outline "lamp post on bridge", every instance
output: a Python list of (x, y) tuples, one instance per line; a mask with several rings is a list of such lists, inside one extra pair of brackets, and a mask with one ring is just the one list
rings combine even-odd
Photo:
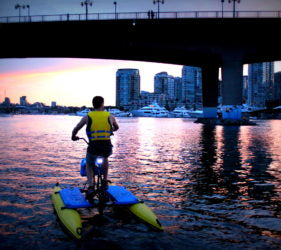
[(28, 10), (28, 21), (30, 22), (31, 21), (30, 12), (30, 5), (26, 5), (26, 7)]
[(115, 0), (113, 3), (115, 7), (115, 19), (117, 19), (117, 2)]
[(235, 13), (236, 9), (235, 11), (236, 7), (236, 2), (239, 3), (240, 3), (240, 0), (229, 0), (229, 3), (233, 2), (233, 18), (235, 18)]
[(224, 10), (223, 6), (224, 4), (224, 0), (221, 0), (222, 6), (222, 17), (223, 19), (223, 14)]
[(91, 1), (87, 0), (83, 1), (85, 2), (81, 2), (81, 5), (82, 7), (85, 6), (86, 12), (86, 20), (88, 20), (88, 6), (92, 6), (93, 3)]
[(156, 4), (157, 2), (158, 6), (158, 20), (160, 17), (159, 15), (160, 11), (160, 3), (164, 4), (164, 0), (153, 0), (153, 4)]
[(14, 8), (19, 10), (19, 22), (21, 22), (21, 9), (25, 9), (27, 7), (24, 5), (17, 4), (14, 6), (16, 7)]

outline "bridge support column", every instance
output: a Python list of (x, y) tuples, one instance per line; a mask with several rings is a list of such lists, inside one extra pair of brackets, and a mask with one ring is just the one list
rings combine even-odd
[(242, 119), (241, 108), (242, 103), (243, 73), (243, 65), (242, 60), (226, 60), (223, 62), (222, 73), (222, 119), (240, 120)]
[(202, 66), (202, 88), (203, 108), (203, 118), (217, 118), (218, 93), (218, 83), (219, 67), (215, 64), (209, 64), (211, 65), (206, 65)]

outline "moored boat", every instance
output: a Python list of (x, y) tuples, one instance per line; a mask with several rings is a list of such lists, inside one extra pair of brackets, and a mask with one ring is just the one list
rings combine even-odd
[(87, 108), (81, 111), (76, 112), (76, 115), (81, 116), (86, 116), (91, 110)]
[(174, 117), (179, 118), (179, 117), (183, 118), (187, 118), (192, 117), (189, 114), (187, 109), (183, 106), (182, 107), (178, 107), (174, 109), (174, 110), (170, 112), (171, 117)]
[(143, 107), (137, 110), (133, 110), (132, 112), (133, 116), (138, 117), (167, 117), (169, 116), (169, 112), (163, 107), (160, 106), (156, 103), (154, 103), (148, 106)]
[(111, 112), (109, 113), (116, 117), (129, 117), (130, 115), (130, 113), (129, 112), (125, 112), (115, 108), (113, 109), (108, 109), (108, 112)]

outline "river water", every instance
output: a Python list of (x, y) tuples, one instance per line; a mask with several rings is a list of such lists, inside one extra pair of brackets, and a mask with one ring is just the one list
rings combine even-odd
[[(22, 115), (24, 116), (0, 117), (0, 245), (1, 249), (176, 249), (239, 249), (280, 249), (281, 241), (281, 120), (257, 120), (258, 126), (225, 127), (221, 126), (212, 127), (196, 124), (190, 119), (148, 118), (118, 118), (120, 129), (113, 137), (114, 152), (110, 159), (110, 167), (109, 178), (113, 183), (125, 186), (152, 208), (165, 228), (165, 232), (156, 232), (133, 218), (124, 218), (107, 208), (104, 220), (99, 227), (85, 226), (88, 231), (86, 240), (79, 244), (67, 236), (60, 227), (53, 209), (51, 199), (52, 188), (57, 181), (64, 187), (81, 186), (87, 180), (79, 175), (80, 161), (85, 154), (86, 145), (82, 141), (74, 142), (70, 140), (71, 131), (81, 117), (65, 116)], [(85, 136), (85, 131), (80, 131), (79, 136)]]

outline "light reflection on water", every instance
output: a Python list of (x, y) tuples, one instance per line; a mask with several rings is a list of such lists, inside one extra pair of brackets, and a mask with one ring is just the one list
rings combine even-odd
[[(281, 183), (281, 120), (258, 121), (258, 126), (226, 127), (211, 127), (193, 123), (193, 120), (183, 119), (125, 118), (119, 118), (120, 129), (113, 137), (114, 152), (110, 159), (110, 179), (116, 184), (124, 185), (153, 209), (166, 228), (165, 233), (151, 232), (145, 225), (135, 222), (124, 224), (113, 218), (107, 226), (101, 229), (104, 234), (100, 239), (113, 242), (125, 249), (145, 248), (148, 243), (151, 248), (178, 249), (205, 247), (221, 248), (225, 247), (278, 248), (281, 243), (281, 222), (280, 205)], [(80, 118), (68, 116), (15, 116), (0, 118), (0, 219), (0, 246), (26, 248), (32, 247), (45, 248), (73, 248), (77, 245), (66, 237), (58, 225), (53, 210), (50, 197), (53, 185), (58, 181), (65, 186), (81, 185), (86, 180), (79, 176), (79, 162), (85, 154), (86, 145), (82, 142), (71, 142), (70, 137), (71, 131)], [(124, 239), (126, 234), (126, 244), (121, 243)], [(86, 136), (81, 130), (79, 136)]]

